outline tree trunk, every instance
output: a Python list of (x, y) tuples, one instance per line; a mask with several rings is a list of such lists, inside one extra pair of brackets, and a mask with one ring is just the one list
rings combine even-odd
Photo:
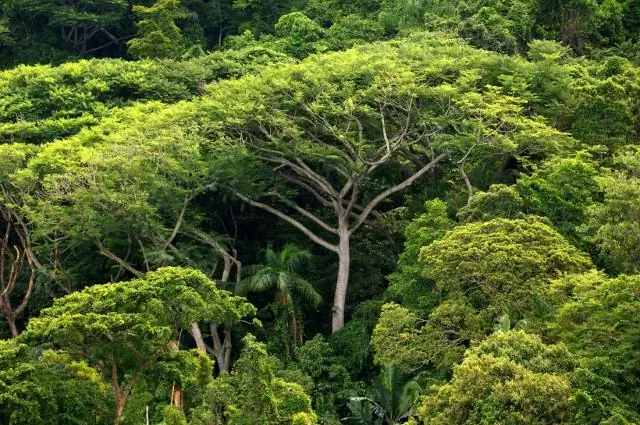
[(5, 317), (9, 326), (11, 332), (12, 338), (16, 338), (19, 336), (19, 332), (16, 325), (16, 320), (15, 316), (6, 313)]
[(126, 390), (115, 389), (115, 418), (114, 425), (120, 425), (122, 421), (122, 416), (126, 402), (127, 398)]
[(220, 338), (217, 325), (211, 322), (210, 326), (213, 343), (213, 351), (220, 373), (229, 371), (231, 356), (231, 351), (232, 347), (231, 340), (231, 325), (227, 323), (224, 327), (223, 339)]
[(197, 322), (193, 322), (191, 325), (191, 334), (196, 342), (197, 348), (206, 354), (207, 352), (206, 348), (207, 348), (202, 335), (201, 331)]
[(339, 228), (339, 248), (338, 253), (339, 261), (338, 272), (334, 297), (334, 301), (332, 311), (332, 333), (336, 333), (344, 327), (344, 311), (346, 300), (347, 290), (349, 278), (350, 264), (350, 232), (346, 226), (341, 225)]

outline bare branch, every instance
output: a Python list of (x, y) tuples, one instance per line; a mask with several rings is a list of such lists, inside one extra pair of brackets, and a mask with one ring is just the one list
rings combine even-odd
[(179, 232), (180, 228), (182, 225), (187, 206), (189, 201), (189, 197), (185, 197), (184, 203), (179, 213), (179, 215), (173, 230), (170, 236), (167, 240), (163, 246), (163, 250), (166, 250), (173, 241)]
[(395, 193), (404, 189), (409, 186), (415, 181), (431, 169), (448, 155), (445, 153), (441, 153), (435, 158), (411, 176), (400, 183), (384, 191), (377, 196), (367, 205), (359, 216), (354, 225), (350, 231), (351, 233), (357, 229), (368, 217), (378, 204), (385, 199)]
[(119, 265), (133, 274), (138, 277), (144, 276), (144, 273), (136, 269), (109, 250), (104, 247), (100, 241), (96, 239), (94, 242), (100, 250), (100, 254), (114, 261)]
[(300, 222), (286, 214), (285, 214), (270, 206), (252, 199), (234, 189), (231, 189), (239, 198), (248, 204), (261, 209), (270, 213), (287, 222), (302, 232), (314, 242), (328, 250), (333, 252), (338, 253), (339, 247), (326, 241), (318, 236)]
[(459, 168), (465, 182), (467, 189), (468, 194), (467, 205), (468, 208), (471, 204), (472, 198), (474, 194), (474, 192), (473, 187), (469, 178), (464, 169), (464, 165), (462, 163)]
[(276, 196), (279, 200), (305, 217), (306, 217), (324, 229), (328, 231), (337, 235), (339, 230), (327, 224), (322, 220), (316, 216), (312, 213), (301, 207), (296, 203), (288, 199), (279, 193), (277, 192), (270, 192), (269, 194)]

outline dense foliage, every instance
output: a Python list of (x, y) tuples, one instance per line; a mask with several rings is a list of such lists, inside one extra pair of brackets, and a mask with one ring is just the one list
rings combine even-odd
[(631, 0), (0, 0), (0, 425), (79, 424), (247, 425), (252, 424), (553, 424), (582, 425), (640, 423), (640, 53), (640, 3)]

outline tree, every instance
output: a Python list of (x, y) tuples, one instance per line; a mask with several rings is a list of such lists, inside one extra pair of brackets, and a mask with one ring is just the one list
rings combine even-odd
[(407, 306), (419, 306), (428, 295), (431, 286), (424, 282), (423, 271), (419, 258), (421, 248), (444, 236), (453, 227), (453, 223), (448, 216), (446, 203), (438, 198), (424, 203), (425, 212), (421, 214), (409, 222), (404, 230), (404, 248), (399, 257), (396, 271), (388, 277), (390, 283), (387, 294), (390, 298)]
[(614, 273), (635, 273), (640, 271), (640, 210), (637, 203), (640, 198), (640, 155), (634, 147), (627, 151), (623, 152), (614, 159), (619, 169), (595, 178), (604, 195), (604, 199), (589, 206), (585, 212), (586, 218), (584, 224), (578, 229), (585, 239), (593, 244), (597, 250), (600, 262), (608, 269)]
[[(640, 275), (623, 275), (612, 279), (606, 277), (603, 273), (591, 272), (562, 279), (555, 283), (562, 294), (571, 294), (568, 302), (559, 309), (557, 315), (550, 325), (556, 336), (575, 352), (585, 358), (585, 368), (600, 376), (594, 387), (614, 395), (609, 401), (601, 404), (610, 406), (628, 404), (626, 410), (637, 411), (639, 406), (638, 399), (637, 377), (640, 376), (640, 363), (634, 353), (638, 351), (639, 335), (640, 302), (637, 297), (640, 290)], [(598, 413), (593, 412), (594, 417), (600, 417), (604, 419), (616, 411), (622, 413), (622, 409), (599, 409)], [(597, 408), (599, 399), (595, 398), (591, 404), (592, 408)], [(615, 397), (623, 402), (614, 403)]]
[(496, 332), (480, 344), (468, 350), (462, 363), (454, 367), (453, 376), (449, 382), (436, 388), (433, 394), (426, 396), (417, 413), (423, 424), (445, 425), (488, 423), (499, 424), (543, 424), (547, 423), (570, 424), (572, 417), (572, 390), (569, 374), (575, 366), (575, 361), (564, 345), (545, 345), (538, 336), (528, 334), (522, 331)]
[(338, 420), (338, 413), (344, 411), (346, 401), (355, 394), (357, 386), (352, 380), (347, 369), (343, 365), (343, 359), (336, 355), (331, 345), (326, 341), (322, 335), (318, 334), (313, 338), (294, 348), (294, 360), (293, 367), (301, 371), (313, 381), (313, 388), (310, 392), (314, 409), (322, 422), (332, 423)]
[(596, 181), (597, 167), (588, 154), (579, 153), (573, 158), (554, 158), (540, 164), (532, 175), (523, 175), (516, 183), (517, 190), (523, 201), (523, 206), (527, 212), (543, 216), (549, 219), (558, 231), (578, 247), (586, 248), (584, 236), (579, 233), (578, 229), (586, 220), (585, 216), (588, 209), (599, 197), (600, 189)]
[(231, 374), (221, 376), (214, 381), (209, 398), (209, 403), (215, 411), (221, 411), (229, 424), (242, 425), (250, 425), (260, 423), (279, 425), (291, 424), (300, 425), (312, 425), (317, 423), (317, 418), (311, 407), (311, 400), (300, 385), (277, 377), (278, 360), (267, 353), (264, 345), (256, 341), (254, 336), (250, 334), (243, 339), (243, 349), (239, 358), (235, 363)]
[(0, 230), (0, 285), (0, 312), (6, 319), (13, 337), (17, 337), (19, 333), (16, 323), (16, 319), (25, 312), (34, 289), (38, 273), (41, 268), (41, 264), (37, 258), (32, 245), (31, 229), (25, 216), (25, 199), (29, 197), (31, 189), (30, 185), (21, 185), (14, 176), (24, 168), (25, 164), (36, 152), (36, 148), (26, 145), (17, 144), (9, 146), (0, 144), (0, 155), (5, 159), (0, 167)]
[(551, 280), (567, 273), (586, 271), (592, 266), (588, 257), (572, 246), (544, 220), (537, 217), (528, 216), (517, 219), (497, 219), (460, 225), (421, 250), (420, 259), (425, 285), (429, 285), (419, 303), (409, 304), (410, 309), (393, 303), (385, 305), (372, 339), (378, 364), (395, 364), (407, 371), (413, 371), (431, 365), (445, 373), (458, 360), (470, 342), (482, 340), (502, 315), (507, 314), (514, 322), (523, 321), (529, 329), (539, 329), (557, 306), (555, 298), (550, 294)]
[(82, 361), (74, 361), (67, 355), (49, 350), (39, 353), (26, 345), (13, 340), (0, 340), (0, 423), (15, 425), (60, 425), (67, 424), (100, 423), (108, 419), (107, 398), (108, 385), (97, 372)]
[[(268, 247), (264, 256), (265, 264), (249, 266), (245, 269), (249, 276), (247, 289), (252, 292), (263, 292), (274, 289), (276, 290), (275, 303), (281, 314), (286, 314), (285, 319), (287, 328), (290, 329), (292, 342), (296, 345), (302, 342), (302, 323), (299, 317), (299, 302), (305, 302), (316, 308), (320, 303), (321, 297), (309, 282), (299, 275), (299, 270), (305, 261), (310, 260), (312, 256), (309, 251), (301, 249), (294, 244), (288, 243), (279, 252)], [(289, 352), (288, 343), (286, 352)]]
[(48, 25), (59, 31), (62, 38), (65, 42), (70, 43), (73, 49), (80, 54), (88, 54), (99, 51), (114, 44), (118, 44), (130, 37), (125, 31), (130, 23), (127, 19), (127, 10), (129, 6), (129, 2), (125, 0), (73, 0), (69, 1), (59, 0), (27, 0), (13, 3), (11, 7), (21, 13), (44, 17)]
[(142, 58), (178, 58), (186, 51), (185, 41), (182, 32), (175, 22), (179, 19), (184, 19), (187, 15), (181, 4), (181, 0), (158, 0), (150, 7), (138, 5), (133, 7), (133, 11), (139, 18), (137, 25), (140, 35), (127, 42), (128, 49), (130, 53)]
[(53, 306), (43, 311), (41, 316), (30, 321), (27, 331), (22, 335), (25, 341), (53, 344), (76, 358), (86, 359), (110, 380), (115, 399), (114, 414), (116, 424), (120, 424), (126, 402), (134, 387), (148, 371), (175, 354), (181, 329), (188, 329), (193, 322), (211, 320), (222, 322), (228, 310), (243, 306), (237, 298), (226, 292), (217, 290), (214, 283), (199, 271), (177, 268), (163, 268), (132, 281), (92, 286), (64, 297), (56, 299)]
[[(352, 51), (341, 54), (339, 63), (334, 61), (328, 66), (327, 58), (315, 58), (298, 67), (274, 71), (259, 81), (245, 81), (218, 87), (208, 102), (226, 118), (210, 137), (221, 144), (226, 141), (226, 151), (244, 155), (243, 169), (254, 168), (251, 174), (259, 176), (254, 184), (240, 184), (233, 173), (227, 187), (246, 203), (274, 215), (298, 229), (312, 241), (337, 255), (339, 265), (332, 311), (332, 331), (336, 331), (343, 327), (351, 257), (350, 244), (352, 234), (369, 221), (384, 201), (451, 162), (459, 166), (479, 160), (484, 167), (517, 152), (550, 152), (571, 142), (536, 118), (521, 117), (522, 101), (490, 85), (477, 92), (470, 82), (481, 78), (478, 71), (469, 71), (452, 85), (447, 84), (431, 86), (418, 84), (425, 69), (410, 59), (383, 47), (384, 55), (374, 50)], [(443, 64), (438, 63), (429, 73), (441, 73)], [(363, 60), (364, 53), (372, 60)]]
[(300, 58), (304, 57), (316, 50), (314, 45), (323, 35), (323, 29), (315, 22), (300, 12), (295, 12), (281, 16), (275, 25), (275, 34), (283, 39), (283, 50), (288, 54)]
[(360, 424), (381, 424), (394, 425), (402, 423), (412, 414), (414, 405), (423, 390), (415, 379), (407, 379), (402, 370), (392, 365), (382, 367), (380, 374), (375, 378), (372, 398), (362, 397), (354, 397), (350, 398), (348, 406), (352, 414), (348, 419), (352, 422)]

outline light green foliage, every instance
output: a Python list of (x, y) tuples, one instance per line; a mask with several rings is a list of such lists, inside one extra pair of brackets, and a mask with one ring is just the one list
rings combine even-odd
[(3, 424), (20, 425), (55, 425), (109, 422), (109, 416), (106, 407), (108, 400), (108, 385), (97, 372), (82, 361), (74, 361), (67, 355), (50, 351), (37, 353), (26, 345), (13, 341), (0, 340), (0, 420)]
[(453, 375), (450, 382), (434, 389), (434, 393), (427, 396), (418, 410), (418, 415), (423, 423), (444, 425), (489, 423), (494, 424), (571, 424), (572, 414), (571, 383), (568, 375), (574, 367), (574, 360), (563, 345), (546, 345), (536, 336), (520, 331), (494, 333), (479, 345), (468, 350), (462, 363), (454, 367)]
[(181, 410), (174, 406), (166, 406), (163, 413), (164, 419), (161, 425), (187, 425), (187, 420), (184, 414)]
[(43, 311), (41, 316), (30, 321), (27, 331), (22, 336), (25, 341), (36, 343), (49, 343), (65, 351), (75, 358), (85, 359), (111, 377), (111, 382), (116, 398), (116, 410), (120, 401), (123, 405), (138, 380), (164, 360), (170, 360), (175, 353), (170, 344), (178, 340), (180, 330), (185, 328), (195, 321), (214, 321), (221, 323), (229, 316), (240, 316), (252, 313), (256, 310), (243, 299), (216, 289), (215, 284), (199, 271), (176, 268), (163, 268), (142, 278), (124, 282), (92, 286), (56, 300), (53, 306)]
[(114, 107), (121, 107), (136, 101), (158, 100), (167, 103), (171, 103), (190, 98), (203, 90), (203, 85), (214, 80), (253, 73), (270, 63), (284, 63), (289, 60), (282, 55), (259, 47), (229, 52), (217, 52), (203, 57), (181, 62), (168, 60), (157, 62), (144, 61), (130, 62), (119, 60), (85, 60), (52, 67), (47, 65), (37, 66), (23, 66), (0, 72), (0, 143), (16, 141), (40, 143), (75, 134), (83, 128), (93, 126)]
[(409, 371), (433, 364), (446, 371), (461, 355), (469, 341), (482, 339), (503, 314), (508, 314), (513, 321), (526, 320), (529, 326), (539, 327), (541, 319), (548, 315), (553, 306), (549, 291), (549, 280), (567, 273), (586, 271), (591, 265), (589, 259), (572, 246), (543, 220), (536, 217), (526, 217), (519, 219), (500, 219), (460, 225), (421, 250), (420, 261), (424, 277), (433, 283), (433, 290), (426, 296), (421, 310), (414, 311), (394, 304), (385, 305), (372, 339), (378, 363), (396, 364)]
[(186, 46), (182, 32), (174, 21), (186, 18), (186, 12), (181, 6), (181, 0), (156, 0), (152, 7), (134, 6), (133, 11), (138, 17), (139, 21), (137, 25), (140, 35), (127, 43), (128, 51), (132, 54), (142, 58), (178, 58), (185, 52)]
[(460, 222), (481, 221), (485, 221), (497, 218), (518, 218), (523, 215), (524, 207), (524, 201), (515, 187), (501, 184), (497, 184), (491, 186), (487, 192), (479, 192), (474, 194), (470, 201), (469, 205), (460, 209), (457, 214)]
[[(582, 275), (568, 277), (556, 283), (566, 293), (573, 293), (572, 299), (560, 309), (552, 325), (557, 336), (573, 350), (584, 357), (585, 368), (598, 375), (600, 379), (584, 379), (592, 387), (599, 388), (601, 392), (606, 390), (625, 402), (637, 412), (639, 396), (636, 378), (640, 370), (640, 364), (635, 353), (640, 349), (640, 302), (638, 298), (640, 291), (640, 276), (636, 275), (627, 276), (623, 275), (613, 279), (607, 279), (603, 274), (594, 272)], [(613, 406), (614, 397), (608, 395), (609, 401), (596, 398), (582, 398), (585, 405), (594, 411), (593, 416), (606, 417), (612, 413), (598, 407), (598, 402)]]
[(586, 240), (594, 244), (598, 253), (598, 261), (614, 273), (634, 273), (639, 270), (640, 250), (640, 211), (639, 207), (640, 191), (640, 170), (637, 150), (632, 148), (614, 159), (620, 169), (596, 178), (600, 189), (604, 194), (604, 199), (588, 207), (585, 211), (587, 217), (586, 222), (580, 229)]
[(461, 302), (453, 301), (445, 301), (430, 314), (428, 322), (410, 309), (394, 303), (388, 303), (383, 306), (379, 321), (374, 329), (371, 340), (374, 350), (374, 359), (377, 364), (388, 364), (397, 366), (408, 373), (413, 373), (419, 370), (433, 365), (441, 371), (446, 371), (460, 359), (465, 350), (465, 344), (472, 340), (483, 337), (482, 324), (473, 308)]
[(424, 276), (434, 280), (441, 293), (437, 295), (443, 299), (466, 300), (475, 308), (486, 310), (484, 314), (493, 321), (499, 313), (507, 313), (515, 320), (535, 313), (543, 299), (549, 279), (568, 272), (578, 272), (589, 268), (591, 263), (586, 256), (567, 243), (565, 239), (541, 219), (533, 216), (520, 219), (497, 219), (485, 222), (467, 224), (455, 228), (442, 238), (423, 248), (420, 255), (420, 260), (424, 266)]
[(389, 277), (390, 285), (387, 292), (390, 298), (399, 301), (408, 306), (417, 306), (425, 303), (425, 297), (429, 297), (428, 293), (431, 289), (429, 283), (425, 281), (421, 265), (418, 260), (421, 248), (444, 236), (454, 225), (447, 215), (447, 206), (445, 202), (436, 199), (425, 202), (424, 206), (426, 211), (411, 221), (404, 230), (404, 249), (398, 258), (398, 270)]
[(212, 407), (223, 410), (228, 424), (232, 425), (283, 424), (317, 424), (316, 416), (311, 407), (311, 401), (300, 385), (276, 377), (278, 366), (278, 360), (267, 353), (264, 344), (258, 343), (252, 335), (247, 335), (243, 341), (244, 346), (240, 356), (229, 375), (223, 375), (214, 381), (209, 398)]
[(554, 158), (542, 163), (531, 175), (523, 175), (517, 182), (517, 191), (524, 201), (527, 212), (547, 217), (561, 233), (577, 246), (581, 247), (585, 245), (583, 238), (577, 231), (577, 227), (585, 223), (585, 213), (587, 209), (599, 196), (600, 190), (596, 181), (597, 167), (589, 155), (580, 153), (572, 158)]

